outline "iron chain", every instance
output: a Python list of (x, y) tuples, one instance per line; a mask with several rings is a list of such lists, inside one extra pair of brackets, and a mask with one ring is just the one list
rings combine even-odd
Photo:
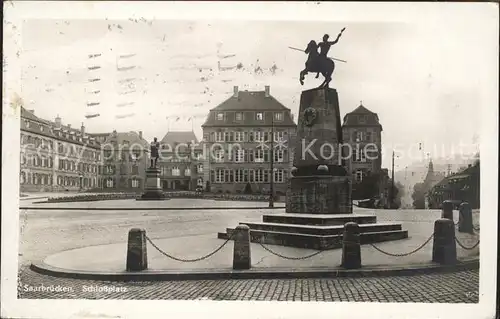
[(306, 256), (300, 257), (293, 257), (285, 256), (279, 253), (273, 251), (260, 242), (259, 241), (260, 246), (272, 254), (281, 258), (289, 260), (304, 260), (312, 257), (318, 255), (324, 251), (325, 250), (320, 250), (316, 252)]
[(157, 250), (162, 254), (167, 257), (174, 260), (182, 262), (195, 262), (203, 260), (208, 258), (212, 256), (222, 249), (228, 242), (232, 239), (233, 235), (229, 236), (223, 244), (221, 245), (216, 249), (210, 253), (201, 257), (193, 259), (189, 259), (179, 258), (171, 255), (167, 253), (154, 244), (150, 238), (146, 235), (146, 238), (149, 243)]
[(472, 247), (468, 247), (464, 245), (460, 242), (456, 236), (455, 235), (455, 240), (458, 245), (462, 248), (466, 250), (472, 250), (474, 249), (479, 245), (480, 241), (479, 239), (476, 244), (475, 243)]
[(422, 245), (415, 249), (407, 253), (399, 253), (401, 254), (387, 252), (381, 249), (373, 244), (369, 244), (378, 251), (386, 255), (396, 257), (403, 257), (408, 256), (418, 251), (428, 244), (433, 237), (434, 236), (434, 232)]

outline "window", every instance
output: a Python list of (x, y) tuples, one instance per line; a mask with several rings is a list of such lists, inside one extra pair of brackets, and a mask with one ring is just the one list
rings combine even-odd
[(191, 176), (191, 171), (188, 167), (186, 170), (185, 168), (184, 175), (185, 176)]
[(138, 188), (139, 186), (139, 180), (135, 179), (133, 179), (131, 184), (132, 188)]
[(234, 132), (234, 141), (237, 142), (243, 142), (244, 140), (244, 136), (243, 132), (237, 131), (239, 132)]
[(372, 132), (366, 132), (365, 141), (370, 142), (371, 142), (372, 136)]
[(238, 183), (242, 183), (245, 182), (245, 173), (244, 175), (245, 170), (243, 169), (238, 169), (236, 170), (235, 171), (234, 178), (234, 182)]
[(283, 119), (284, 117), (282, 112), (275, 112), (274, 115), (274, 120), (277, 121), (283, 121)]
[(360, 170), (359, 170), (355, 172), (355, 178), (357, 182), (361, 182), (363, 178), (363, 172)]
[(168, 175), (168, 171), (167, 167), (161, 166), (163, 167), (160, 167), (160, 168), (161, 175), (165, 175), (164, 176)]
[(366, 116), (364, 115), (359, 115), (358, 118), (359, 123), (362, 124), (366, 123)]
[(237, 149), (235, 152), (235, 156), (234, 158), (235, 162), (240, 162), (238, 163), (244, 162), (245, 156), (245, 151), (242, 149)]
[(274, 172), (274, 182), (279, 183), (283, 183), (284, 181), (284, 170), (282, 169), (275, 169)]
[(264, 112), (257, 112), (256, 115), (256, 120), (261, 121), (262, 121), (264, 116), (263, 113)]
[(361, 131), (356, 131), (355, 134), (355, 142), (361, 142), (363, 139), (363, 132)]
[(365, 150), (363, 149), (356, 149), (355, 152), (355, 157), (354, 161), (357, 162), (366, 162), (366, 157)]
[(197, 167), (197, 173), (202, 173), (203, 171), (203, 164), (198, 164)]
[(25, 120), (25, 124), (26, 128), (30, 128), (30, 122), (27, 120)]
[(256, 149), (254, 153), (254, 162), (264, 162), (265, 152), (265, 150), (261, 149)]
[(224, 181), (224, 170), (222, 169), (217, 169), (215, 172), (215, 182), (218, 183), (223, 183)]
[(259, 169), (254, 171), (254, 179), (255, 183), (260, 183), (264, 182), (264, 171), (261, 169)]
[(180, 176), (180, 169), (178, 167), (174, 167), (171, 169), (172, 175), (173, 176)]
[(224, 150), (216, 150), (214, 153), (215, 161), (218, 162), (223, 162), (224, 160)]
[(284, 160), (284, 150), (280, 149), (276, 149), (275, 151), (274, 149), (274, 162), (283, 162)]
[(263, 142), (264, 140), (264, 132), (260, 131), (256, 131), (255, 133), (254, 131), (254, 141), (257, 142)]
[(112, 178), (108, 178), (106, 181), (106, 186), (107, 188), (111, 188), (114, 187), (114, 182)]
[(222, 132), (218, 131), (220, 132), (216, 132), (216, 136), (215, 141), (218, 142), (224, 142), (224, 132)]
[(114, 174), (114, 167), (115, 166), (110, 165), (106, 166), (106, 174)]
[(131, 170), (132, 175), (138, 175), (139, 173), (139, 169), (138, 165), (132, 165)]
[(224, 113), (220, 112), (216, 114), (218, 115), (216, 116), (218, 121), (223, 121), (224, 119)]
[(276, 142), (283, 141), (284, 139), (284, 133), (286, 132), (280, 131), (276, 132), (274, 132), (274, 141)]
[(242, 121), (243, 119), (243, 114), (240, 112), (236, 112), (235, 115), (235, 120), (238, 121)]

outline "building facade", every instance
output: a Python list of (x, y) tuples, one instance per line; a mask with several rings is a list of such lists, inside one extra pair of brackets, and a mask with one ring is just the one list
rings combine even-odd
[(101, 145), (93, 137), (86, 133), (84, 125), (77, 129), (71, 128), (71, 125), (62, 125), (61, 117), (56, 117), (55, 122), (48, 121), (35, 116), (34, 111), (21, 108), (21, 115), (20, 184), (20, 192), (40, 192), (83, 191), (98, 187), (99, 171), (102, 161)]
[[(225, 101), (210, 111), (205, 122), (202, 126), (203, 132), (203, 179), (205, 183), (205, 188), (212, 192), (227, 193), (268, 193), (273, 179), (273, 188), (276, 194), (285, 195), (288, 180), (293, 161), (293, 151), (288, 142), (296, 133), (296, 128), (291, 111), (273, 97), (270, 93), (270, 87), (266, 86), (264, 91), (240, 91), (235, 85), (233, 95)], [(271, 175), (271, 156), (273, 165), (273, 171)]]
[[(136, 132), (122, 132), (112, 131), (101, 145), (103, 158), (98, 187), (108, 191), (135, 191), (139, 192), (143, 190), (145, 181), (145, 173), (149, 160), (149, 144), (142, 136), (142, 131)], [(103, 138), (101, 134), (96, 134), (96, 138)]]
[(446, 177), (434, 185), (432, 187), (426, 195), (426, 199), (430, 208), (441, 208), (441, 205), (444, 200), (451, 200), (457, 202), (468, 201), (472, 208), (480, 208), (480, 164), (478, 160), (476, 163), (468, 165), (468, 167), (459, 172)]
[(202, 148), (194, 132), (190, 131), (171, 131), (166, 134), (160, 142), (160, 157), (158, 162), (158, 166), (161, 172), (160, 178), (162, 187), (164, 191), (183, 190), (196, 190), (197, 186), (204, 186), (203, 173)]
[(343, 143), (348, 146), (343, 149), (348, 149), (349, 156), (345, 163), (347, 172), (352, 177), (353, 185), (353, 200), (357, 197), (363, 198), (366, 192), (362, 190), (363, 185), (373, 189), (372, 184), (379, 188), (377, 197), (383, 198), (387, 198), (387, 172), (382, 171), (381, 164), (382, 159), (381, 146), (382, 140), (381, 136), (382, 128), (377, 114), (369, 110), (361, 104), (353, 111), (344, 116), (342, 129), (343, 135)]

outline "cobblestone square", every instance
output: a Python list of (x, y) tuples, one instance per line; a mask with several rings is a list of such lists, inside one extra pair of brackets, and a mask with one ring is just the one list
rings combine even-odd
[[(428, 302), (478, 303), (479, 270), (468, 270), (451, 273), (388, 277), (376, 276), (356, 278), (273, 279), (165, 281), (161, 282), (113, 282), (59, 278), (38, 274), (28, 268), (31, 262), (37, 261), (60, 251), (93, 245), (126, 243), (129, 228), (144, 227), (152, 238), (174, 238), (182, 236), (186, 242), (202, 235), (215, 237), (221, 227), (234, 225), (241, 220), (258, 220), (267, 209), (251, 210), (222, 209), (218, 210), (146, 211), (112, 211), (86, 210), (81, 210), (23, 210), (20, 215), (21, 237), (19, 260), (20, 264), (19, 298), (34, 299), (38, 298), (129, 299), (154, 299), (177, 300), (187, 299), (232, 300), (322, 301)], [(439, 216), (439, 211), (400, 210), (396, 211), (373, 211), (360, 209), (354, 213), (375, 213), (381, 221), (400, 220), (411, 234), (423, 242), (427, 234), (420, 234), (418, 230)], [(163, 205), (182, 206), (194, 204), (191, 200), (174, 199)], [(130, 201), (110, 201), (104, 204), (113, 207), (130, 205)], [(199, 202), (198, 204), (210, 206), (211, 202)], [(386, 244), (393, 249), (396, 242)], [(475, 214), (475, 223), (478, 223), (478, 214)], [(409, 249), (400, 247), (401, 252)]]

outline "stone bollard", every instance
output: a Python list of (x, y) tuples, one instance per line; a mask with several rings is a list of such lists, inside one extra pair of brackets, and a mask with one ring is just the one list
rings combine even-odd
[(359, 226), (357, 223), (349, 222), (344, 225), (343, 241), (342, 248), (342, 262), (341, 267), (348, 269), (354, 269), (361, 268), (361, 260)]
[(459, 211), (459, 229), (458, 227), (459, 232), (463, 232), (472, 234), (474, 233), (473, 228), (472, 210), (469, 203), (468, 202), (464, 202), (460, 204)]
[(144, 229), (134, 228), (129, 231), (128, 238), (127, 256), (126, 269), (128, 271), (141, 271), (147, 269), (147, 252), (146, 233)]
[(233, 232), (234, 243), (233, 264), (233, 269), (236, 270), (251, 269), (251, 262), (250, 239), (250, 228), (246, 225), (238, 225)]
[(453, 220), (453, 204), (451, 201), (447, 200), (444, 200), (442, 204), (442, 213), (441, 218), (446, 218), (452, 220)]
[(432, 256), (432, 261), (441, 264), (455, 264), (457, 260), (456, 248), (455, 235), (455, 226), (452, 220), (446, 218), (435, 220), (434, 229), (433, 247)]

